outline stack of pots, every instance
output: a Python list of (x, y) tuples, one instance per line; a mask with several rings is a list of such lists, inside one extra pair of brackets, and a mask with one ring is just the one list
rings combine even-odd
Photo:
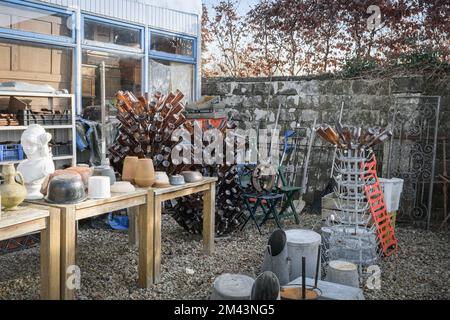
[(146, 159), (148, 158), (140, 159), (137, 157), (127, 156), (124, 161), (122, 176), (122, 180), (135, 184), (140, 187), (151, 187), (155, 182), (155, 172), (152, 159)]

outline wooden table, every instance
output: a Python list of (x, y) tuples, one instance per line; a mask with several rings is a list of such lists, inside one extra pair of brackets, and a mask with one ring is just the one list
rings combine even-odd
[[(128, 193), (112, 194), (111, 198), (95, 200), (90, 199), (78, 204), (68, 205), (53, 204), (40, 200), (27, 201), (28, 206), (37, 207), (35, 206), (51, 208), (59, 212), (61, 219), (61, 252), (60, 275), (60, 289), (61, 299), (69, 300), (74, 298), (74, 289), (67, 286), (68, 281), (72, 282), (71, 266), (76, 266), (76, 223), (80, 220), (97, 216), (111, 212), (138, 206), (140, 214), (144, 217), (142, 223), (150, 223), (145, 219), (150, 219), (152, 215), (148, 205), (149, 191), (144, 189), (137, 189), (136, 191)], [(139, 267), (146, 268), (145, 262), (151, 263), (147, 256), (153, 256), (153, 247), (145, 247), (140, 245), (139, 249), (143, 262), (139, 262)], [(145, 275), (141, 270), (138, 275)], [(146, 251), (141, 253), (142, 249)]]
[(44, 210), (33, 208), (21, 208), (17, 211), (7, 211), (1, 213), (0, 222), (0, 241), (18, 237), (37, 232), (41, 233), (40, 255), (41, 293), (41, 299), (48, 300), (57, 300), (60, 296), (59, 278), (60, 256), (60, 217), (59, 212), (52, 210)]
[(101, 215), (107, 213), (124, 209), (139, 208), (131, 211), (138, 213), (137, 226), (139, 233), (139, 277), (138, 282), (140, 287), (147, 288), (160, 281), (161, 259), (161, 202), (204, 191), (204, 217), (203, 236), (205, 253), (210, 254), (214, 251), (215, 185), (217, 178), (206, 178), (200, 182), (165, 188), (158, 188), (138, 189), (134, 192), (123, 194), (112, 194), (112, 198), (97, 200), (88, 200), (79, 204), (67, 205), (50, 204), (42, 200), (28, 201), (28, 206), (43, 206), (57, 210), (61, 216), (61, 261), (60, 276), (61, 299), (74, 299), (74, 290), (69, 288), (65, 285), (71, 276), (67, 271), (69, 267), (75, 265), (76, 241), (76, 222), (80, 220)]
[[(149, 256), (144, 257), (146, 250), (140, 250), (140, 263), (139, 270), (143, 273), (139, 275), (140, 287), (147, 287), (152, 283), (159, 283), (161, 279), (161, 206), (162, 202), (193, 194), (200, 192), (204, 192), (203, 199), (203, 244), (205, 253), (209, 255), (214, 252), (215, 216), (215, 185), (218, 178), (208, 177), (199, 182), (187, 184), (180, 186), (173, 186), (166, 188), (149, 188), (149, 206), (152, 210), (147, 212), (153, 212), (152, 217), (142, 217), (142, 212), (139, 212), (139, 240), (140, 248), (154, 248), (152, 261), (146, 260), (151, 258)], [(148, 222), (143, 224), (143, 220)]]

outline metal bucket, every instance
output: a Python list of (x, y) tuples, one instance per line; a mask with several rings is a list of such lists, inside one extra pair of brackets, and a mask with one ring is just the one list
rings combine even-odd
[[(302, 273), (302, 257), (306, 257), (306, 272), (305, 270), (306, 277), (315, 278), (316, 274), (317, 256), (320, 244), (321, 244), (321, 236), (317, 233), (311, 230), (294, 229), (286, 231), (287, 241), (288, 255), (291, 261), (289, 280), (292, 281), (300, 277)], [(318, 277), (321, 278), (321, 269), (319, 265), (319, 272)]]
[(263, 264), (262, 268), (262, 272), (269, 271), (273, 272), (277, 277), (281, 286), (289, 283), (290, 263), (288, 256), (287, 242), (287, 238), (286, 234), (283, 230), (279, 229), (273, 232), (270, 237), (265, 251)]

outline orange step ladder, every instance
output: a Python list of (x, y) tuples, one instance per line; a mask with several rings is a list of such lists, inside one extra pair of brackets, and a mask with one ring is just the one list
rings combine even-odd
[(398, 250), (398, 243), (391, 223), (391, 219), (387, 212), (382, 189), (379, 182), (376, 169), (377, 163), (375, 155), (372, 155), (371, 160), (365, 163), (364, 168), (363, 179), (365, 183), (365, 192), (370, 208), (373, 221), (376, 225), (377, 231), (377, 236), (380, 241), (380, 245), (385, 256), (390, 256)]

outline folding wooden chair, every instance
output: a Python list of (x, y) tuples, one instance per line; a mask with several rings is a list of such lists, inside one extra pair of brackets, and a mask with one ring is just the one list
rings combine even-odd
[(283, 196), (282, 206), (279, 214), (279, 218), (282, 219), (293, 216), (297, 225), (300, 223), (299, 214), (296, 209), (294, 202), (294, 198), (295, 196), (304, 192), (304, 188), (297, 186), (289, 186), (287, 180), (285, 176), (285, 169), (283, 166), (279, 166), (278, 172), (276, 188)]
[[(262, 235), (261, 227), (268, 219), (273, 218), (280, 229), (282, 229), (279, 218), (279, 214), (277, 210), (277, 206), (284, 196), (278, 193), (268, 192), (258, 193), (253, 187), (251, 183), (251, 178), (255, 165), (249, 165), (247, 166), (238, 166), (240, 184), (243, 191), (242, 196), (243, 196), (244, 204), (249, 214), (246, 218), (241, 228), (242, 231), (250, 220), (250, 219), (254, 222), (260, 234)], [(257, 211), (259, 207), (263, 213), (263, 217), (261, 223), (258, 223)]]

